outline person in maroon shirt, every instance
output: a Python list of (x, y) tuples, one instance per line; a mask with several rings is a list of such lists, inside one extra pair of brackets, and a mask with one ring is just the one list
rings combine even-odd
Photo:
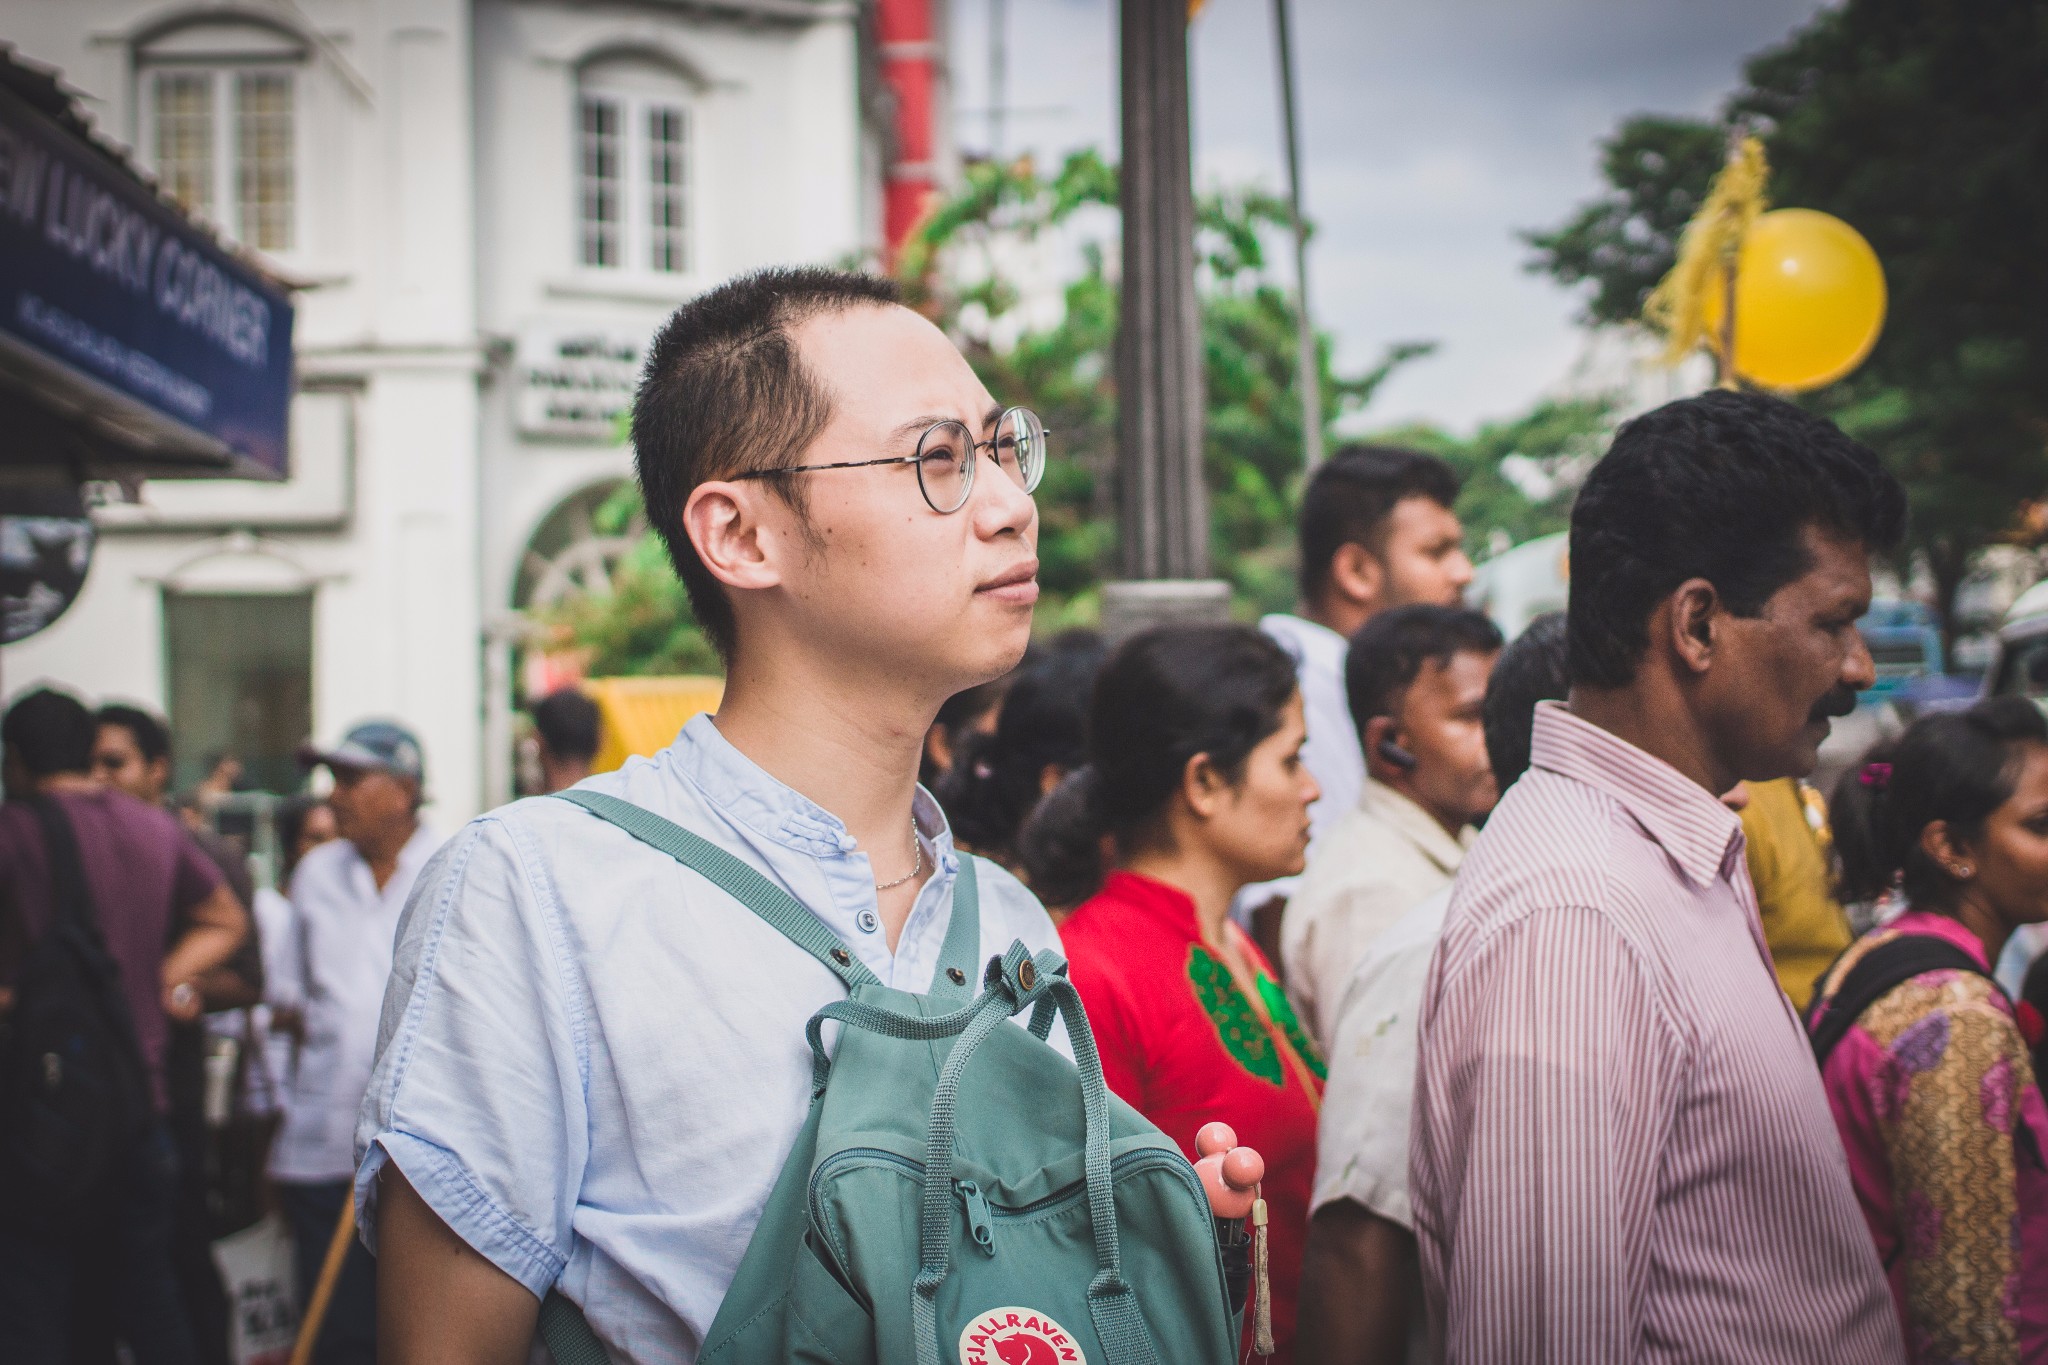
[(17, 702), (0, 723), (7, 802), (0, 806), (0, 1013), (12, 1008), (15, 975), (27, 948), (48, 925), (55, 910), (51, 866), (42, 824), (28, 797), (52, 798), (74, 833), (96, 924), (118, 971), (159, 1120), (119, 1171), (118, 1185), (97, 1201), (102, 1215), (84, 1218), (60, 1237), (0, 1219), (0, 1337), (12, 1362), (63, 1362), (92, 1338), (119, 1335), (139, 1365), (180, 1364), (195, 1359), (189, 1326), (174, 1286), (170, 1257), (177, 1156), (161, 1120), (168, 1107), (165, 1067), (170, 1022), (194, 1020), (203, 1008), (198, 981), (231, 957), (247, 932), (247, 915), (175, 816), (94, 781), (89, 772), (96, 727), (91, 713), (72, 696), (40, 689)]
[[(1306, 728), (1292, 660), (1273, 640), (1245, 626), (1176, 626), (1138, 634), (1113, 653), (1096, 684), (1089, 721), (1088, 763), (1059, 787), (1027, 826), (1021, 849), (1033, 886), (1046, 901), (1082, 902), (1060, 930), (1071, 973), (1087, 1011), (1110, 1087), (1194, 1157), (1197, 1130), (1220, 1119), (1266, 1159), (1263, 1194), (1270, 1210), (1272, 1316), (1277, 1362), (1290, 1361), (1324, 1067), (1263, 954), (1228, 917), (1233, 898), (1243, 886), (1302, 871), (1317, 786), (1300, 759)], [(1105, 846), (1115, 863), (1105, 880)]]

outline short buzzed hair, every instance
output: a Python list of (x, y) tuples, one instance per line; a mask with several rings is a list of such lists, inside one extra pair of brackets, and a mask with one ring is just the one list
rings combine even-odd
[(1429, 604), (1412, 604), (1374, 614), (1350, 639), (1345, 669), (1347, 704), (1361, 736), (1372, 718), (1395, 715), (1405, 695), (1427, 664), (1446, 667), (1459, 652), (1492, 655), (1501, 651), (1503, 638), (1497, 626), (1480, 611)]
[[(830, 397), (805, 370), (789, 330), (817, 315), (900, 302), (894, 283), (868, 275), (811, 267), (766, 270), (738, 277), (681, 306), (656, 335), (651, 344), (633, 410), (632, 433), (637, 471), (648, 515), (688, 593), (697, 621), (719, 655), (730, 663), (736, 639), (735, 616), (721, 586), (701, 561), (683, 526), (683, 509), (692, 491), (703, 482), (791, 465), (831, 419)], [(797, 479), (783, 476), (765, 482), (801, 515), (803, 508)]]
[(62, 774), (85, 774), (90, 772), (92, 748), (97, 737), (97, 724), (91, 711), (71, 693), (51, 688), (39, 688), (16, 700), (0, 722), (0, 741), (32, 779)]
[(1334, 560), (1344, 545), (1358, 543), (1377, 555), (1383, 554), (1390, 515), (1401, 500), (1421, 496), (1450, 510), (1461, 491), (1458, 476), (1446, 462), (1422, 452), (1380, 445), (1350, 444), (1335, 451), (1311, 474), (1302, 496), (1298, 527), (1300, 551), (1300, 590), (1304, 600), (1313, 603), (1324, 593)]

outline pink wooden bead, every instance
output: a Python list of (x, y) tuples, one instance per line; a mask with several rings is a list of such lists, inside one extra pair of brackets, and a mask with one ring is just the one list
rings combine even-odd
[(1221, 1121), (1212, 1121), (1203, 1125), (1198, 1131), (1195, 1141), (1196, 1150), (1200, 1156), (1222, 1155), (1237, 1145), (1236, 1133), (1230, 1125)]
[(1211, 1154), (1200, 1158), (1195, 1164), (1215, 1216), (1224, 1219), (1243, 1219), (1251, 1213), (1255, 1197), (1252, 1190), (1232, 1189), (1222, 1174), (1225, 1157), (1221, 1154)]
[(1224, 1154), (1221, 1164), (1221, 1174), (1226, 1184), (1236, 1191), (1251, 1191), (1261, 1182), (1265, 1173), (1265, 1164), (1260, 1154), (1254, 1148), (1239, 1146)]

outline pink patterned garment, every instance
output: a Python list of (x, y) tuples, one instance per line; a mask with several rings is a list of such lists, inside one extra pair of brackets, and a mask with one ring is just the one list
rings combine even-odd
[[(2037, 1155), (2048, 1151), (2048, 1114), (2009, 1002), (1988, 980), (1967, 972), (1945, 970), (1915, 976), (1872, 1004), (1830, 1056), (1824, 1075), (1827, 1095), (1847, 1150), (1856, 1192), (1881, 1254), (1913, 1361), (2048, 1361), (2048, 1175)], [(1967, 928), (1946, 916), (1914, 910), (1862, 941), (1830, 974), (1821, 995), (1831, 995), (1861, 952), (1902, 932), (1940, 936), (1985, 963), (1983, 946)], [(2033, 1132), (2033, 1147), (2016, 1138), (2016, 1123)]]
[(1509, 790), (1462, 866), (1425, 992), (1409, 1166), (1426, 1293), (1442, 1359), (1477, 1363), (1714, 1362), (1718, 1365), (1891, 1365), (1904, 1359), (1898, 1328), (1802, 1025), (1778, 985), (1761, 933), (1738, 817), (1679, 771), (1551, 702), (1537, 708), (1530, 770)]

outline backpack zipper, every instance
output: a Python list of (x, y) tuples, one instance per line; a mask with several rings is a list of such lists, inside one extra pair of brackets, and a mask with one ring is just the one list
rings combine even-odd
[[(847, 1166), (872, 1164), (894, 1167), (921, 1181), (925, 1169), (922, 1163), (882, 1148), (848, 1148), (836, 1153), (814, 1171), (808, 1186), (808, 1205), (811, 1225), (822, 1233), (827, 1229), (821, 1193), (823, 1181)], [(1141, 1148), (1120, 1154), (1111, 1161), (1112, 1178), (1120, 1178), (1155, 1165), (1166, 1168), (1185, 1186), (1192, 1201), (1206, 1213), (1208, 1199), (1192, 1166), (1178, 1152), (1154, 1148)], [(1076, 1185), (1073, 1189), (1046, 1196), (1016, 1208), (999, 1208), (989, 1203), (985, 1193), (975, 1186), (975, 1195), (987, 1220), (988, 1243), (975, 1234), (974, 1240), (993, 1256), (993, 1229), (1003, 1219), (1032, 1216), (1058, 1204), (1085, 1201), (1085, 1185)], [(832, 1250), (839, 1265), (844, 1265), (847, 1249), (832, 1241)], [(961, 1186), (974, 1183), (956, 1180), (955, 1189), (966, 1200)], [(973, 1211), (969, 1209), (969, 1227), (973, 1233)], [(1221, 1270), (1220, 1251), (1217, 1262), (1219, 1275)]]
[(990, 1205), (974, 1181), (955, 1181), (955, 1188), (964, 1203), (970, 1236), (990, 1258), (995, 1255)]

